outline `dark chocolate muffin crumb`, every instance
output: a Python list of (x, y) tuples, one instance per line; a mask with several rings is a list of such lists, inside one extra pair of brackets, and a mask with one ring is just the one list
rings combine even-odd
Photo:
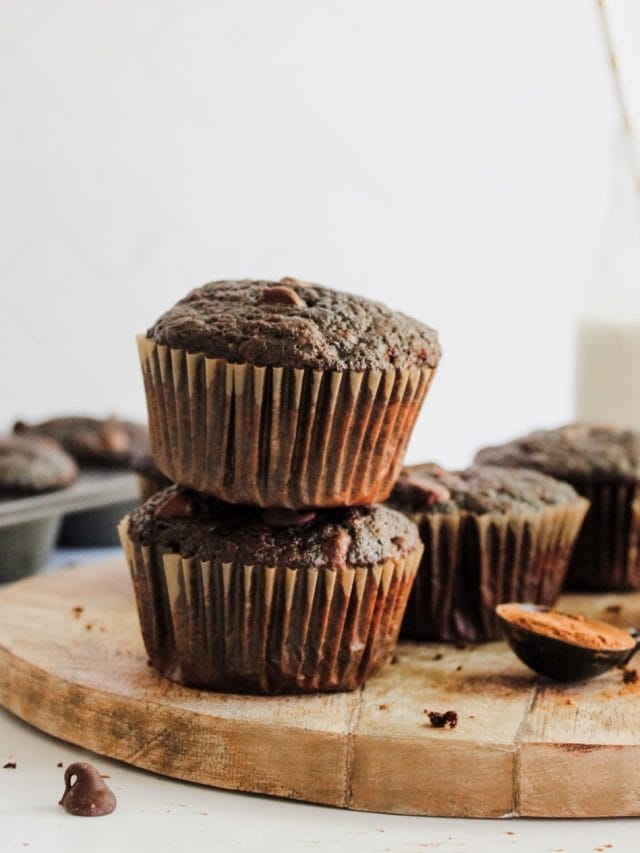
[(640, 481), (640, 433), (611, 427), (582, 424), (571, 424), (560, 428), (549, 430), (539, 430), (505, 444), (485, 448), (479, 451), (475, 458), (475, 463), (530, 468), (546, 472), (556, 477), (577, 480), (609, 479), (615, 477), (625, 481)]
[(71, 457), (54, 441), (28, 436), (12, 436), (5, 439), (0, 439), (0, 493), (33, 494), (65, 488), (74, 482), (78, 473), (77, 466)]
[(11, 762), (7, 762), (3, 765), (3, 769), (16, 769), (17, 767), (17, 762), (13, 762), (9, 761)]
[(431, 711), (425, 709), (424, 713), (428, 716), (431, 727), (438, 728), (454, 728), (457, 726), (458, 718), (457, 712), (450, 710), (443, 712)]
[(623, 671), (623, 675), (622, 679), (624, 684), (632, 684), (637, 683), (639, 678), (638, 673), (636, 669), (631, 669), (625, 668)]
[(146, 335), (160, 344), (232, 362), (338, 371), (371, 369), (386, 370), (419, 366), (435, 367), (439, 361), (440, 351), (436, 331), (415, 320), (368, 299), (290, 278), (278, 282), (242, 280), (212, 282), (194, 290), (158, 319)]
[(550, 506), (567, 505), (579, 499), (576, 491), (570, 486), (538, 472), (525, 469), (475, 465), (463, 471), (448, 472), (431, 462), (403, 469), (389, 500), (389, 505), (407, 512), (454, 513), (463, 510), (477, 514), (494, 513), (505, 513), (526, 514)]
[[(130, 515), (129, 535), (133, 541), (143, 545), (158, 545), (170, 552), (204, 560), (217, 559), (248, 564), (282, 565), (304, 568), (359, 566), (365, 567), (407, 554), (419, 543), (417, 527), (403, 515), (381, 506), (340, 508), (288, 514), (289, 519), (306, 517), (302, 523), (277, 524), (265, 522), (261, 508), (230, 505), (208, 496), (174, 486), (155, 495)], [(198, 502), (198, 513), (188, 517), (157, 515), (169, 503), (194, 500)]]

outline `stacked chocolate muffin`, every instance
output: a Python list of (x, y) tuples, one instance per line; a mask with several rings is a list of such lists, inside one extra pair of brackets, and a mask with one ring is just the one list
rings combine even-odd
[(380, 668), (393, 650), (422, 551), (416, 525), (399, 512), (374, 504), (387, 498), (398, 475), (408, 440), (440, 356), (436, 333), (420, 323), (368, 300), (292, 279), (215, 282), (196, 289), (163, 315), (139, 341), (149, 418), (152, 453), (159, 470), (177, 485), (157, 494), (121, 523), (120, 535), (130, 563), (144, 640), (151, 663), (164, 675), (185, 684), (226, 691), (272, 693), (355, 689)]

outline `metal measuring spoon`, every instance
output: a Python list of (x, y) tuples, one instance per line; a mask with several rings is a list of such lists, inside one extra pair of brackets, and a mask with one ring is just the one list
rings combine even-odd
[[(560, 682), (580, 681), (595, 677), (616, 666), (623, 666), (640, 648), (640, 632), (636, 629), (621, 629), (596, 620), (584, 620), (582, 624), (609, 632), (617, 638), (611, 642), (614, 648), (592, 648), (582, 644), (543, 633), (530, 626), (525, 627), (513, 621), (516, 610), (526, 613), (554, 613), (572, 620), (577, 618), (547, 607), (525, 603), (505, 603), (497, 606), (495, 610), (500, 622), (506, 641), (520, 660), (537, 673)], [(626, 644), (625, 634), (629, 638)]]

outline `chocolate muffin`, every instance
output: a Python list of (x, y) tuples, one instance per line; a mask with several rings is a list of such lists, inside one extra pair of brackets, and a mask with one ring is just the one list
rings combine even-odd
[(565, 583), (568, 589), (594, 591), (627, 591), (640, 590), (640, 433), (611, 427), (582, 424), (572, 424), (557, 429), (536, 431), (526, 436), (498, 446), (484, 448), (476, 455), (476, 461), (483, 464), (508, 465), (538, 470), (568, 482), (591, 503), (575, 548)]
[(14, 433), (21, 435), (39, 436), (54, 439), (81, 465), (91, 465), (128, 468), (133, 451), (141, 452), (148, 451), (148, 430), (144, 425), (122, 420), (118, 418), (97, 419), (88, 417), (71, 416), (55, 418), (31, 426), (19, 420), (14, 426)]
[(148, 404), (152, 454), (162, 472), (173, 481), (208, 493), (228, 502), (294, 508), (362, 505), (386, 498), (397, 476), (412, 429), (440, 356), (436, 332), (419, 322), (366, 299), (288, 278), (279, 281), (217, 281), (196, 289), (166, 313), (138, 340)]
[(388, 504), (404, 512), (418, 524), (425, 550), (407, 608), (402, 628), (403, 636), (419, 640), (478, 642), (499, 639), (501, 634), (494, 608), (500, 603), (514, 601), (553, 605), (561, 589), (573, 545), (587, 509), (587, 501), (580, 497), (571, 486), (534, 471), (476, 465), (464, 471), (450, 472), (428, 463), (403, 469)]
[(27, 436), (12, 436), (0, 440), (0, 494), (34, 494), (62, 489), (74, 483), (78, 473), (77, 467), (73, 459), (54, 441)]
[(399, 513), (381, 506), (305, 511), (232, 506), (205, 495), (174, 486), (154, 496), (120, 523), (120, 536), (130, 564), (144, 641), (150, 661), (160, 673), (183, 684), (221, 691), (272, 694), (356, 689), (381, 666), (394, 649), (408, 595), (423, 548), (415, 525)]

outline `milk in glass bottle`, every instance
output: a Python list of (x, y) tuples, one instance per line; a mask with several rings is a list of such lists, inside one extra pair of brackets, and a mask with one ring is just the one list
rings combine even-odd
[(640, 190), (637, 183), (632, 137), (622, 133), (615, 141), (610, 211), (604, 226), (603, 237), (584, 296), (577, 337), (575, 395), (575, 414), (578, 421), (640, 429)]

